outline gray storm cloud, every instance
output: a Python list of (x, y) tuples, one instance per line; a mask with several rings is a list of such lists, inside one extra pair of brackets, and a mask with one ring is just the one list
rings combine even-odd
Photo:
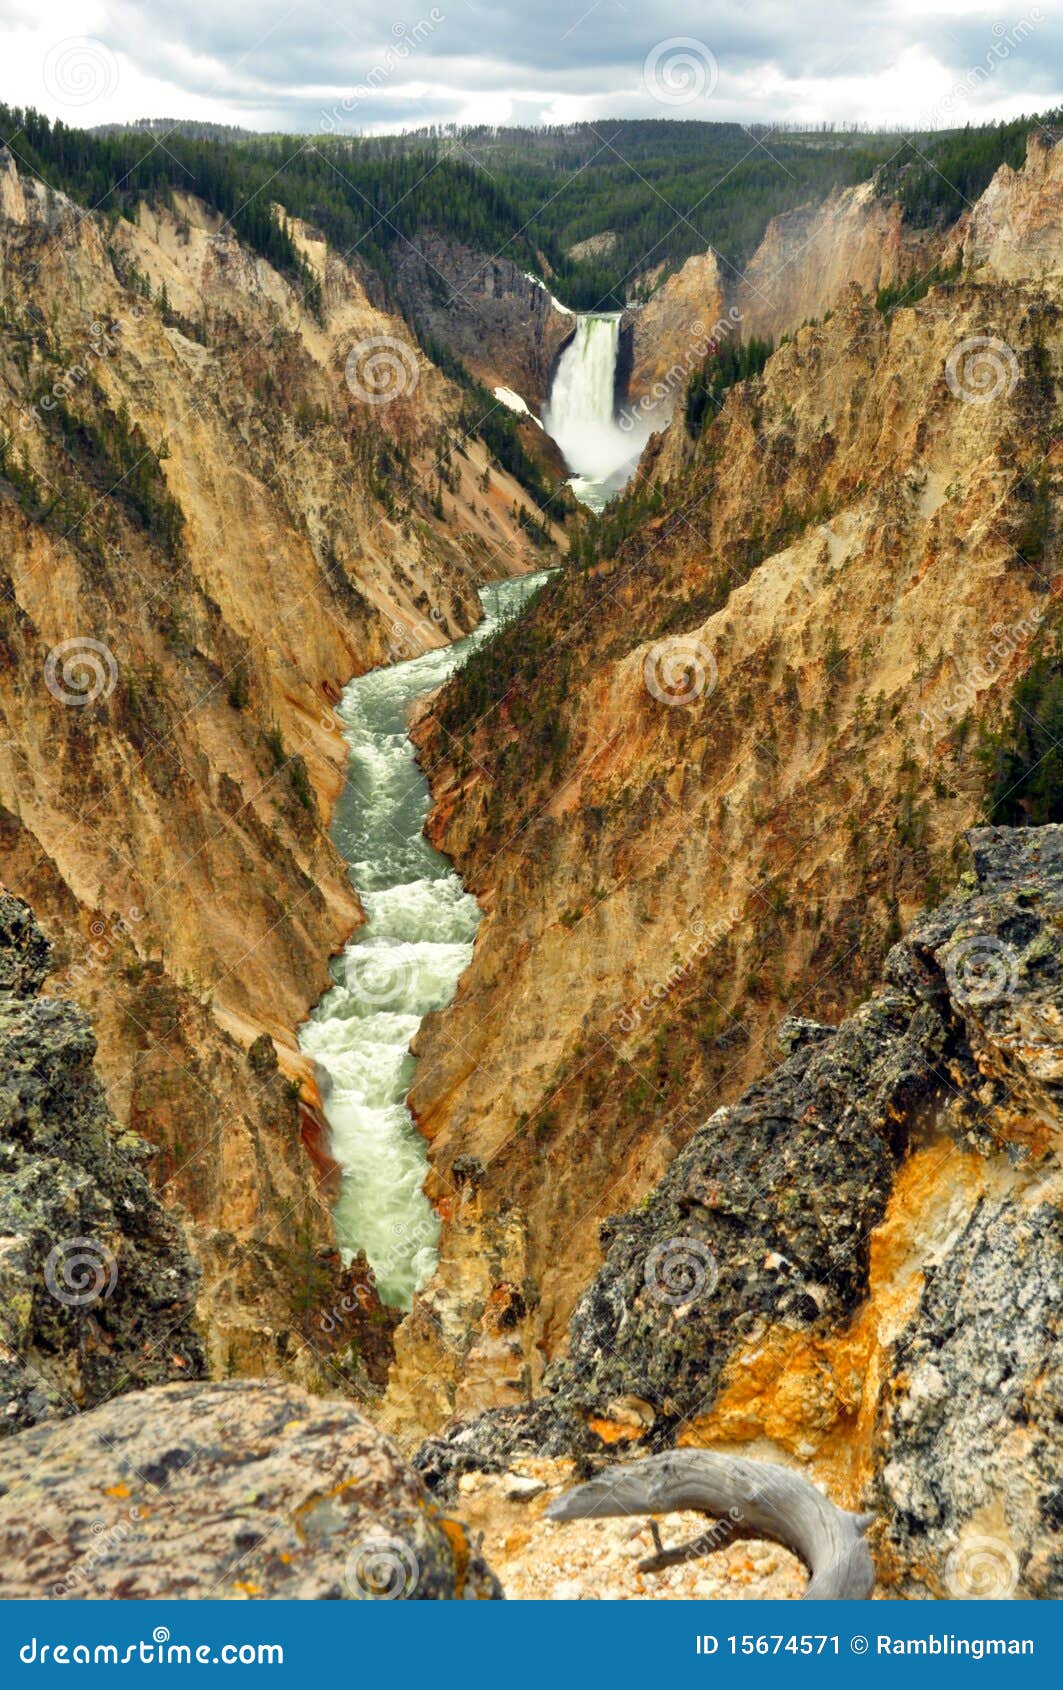
[[(600, 116), (670, 116), (791, 121), (884, 119), (878, 90), (896, 88), (894, 122), (915, 121), (954, 85), (967, 88), (972, 120), (1041, 109), (1055, 102), (1063, 85), (1063, 19), (1054, 0), (1009, 9), (943, 0), (924, 9), (911, 0), (821, 0), (812, 23), (808, 9), (772, 0), (692, 4), (671, 0), (489, 0), (410, 0), (402, 8), (384, 1), (262, 0), (254, 8), (226, 0), (102, 0), (83, 26), (127, 67), (121, 98), (128, 102), (140, 89), (167, 90), (172, 115), (211, 106), (220, 120), (312, 132), (321, 127), (322, 111), (339, 110), (349, 129), (467, 120), (534, 122)], [(661, 42), (692, 41), (710, 54), (718, 73), (677, 112), (662, 101), (643, 75), (647, 58)], [(27, 0), (4, 0), (9, 18), (28, 19)], [(152, 115), (149, 111), (117, 109), (100, 117)], [(27, 96), (8, 84), (4, 97), (16, 103)], [(51, 26), (36, 24), (43, 42)]]

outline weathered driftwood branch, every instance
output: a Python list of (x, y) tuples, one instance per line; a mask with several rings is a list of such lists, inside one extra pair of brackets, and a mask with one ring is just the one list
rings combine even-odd
[(771, 1538), (791, 1550), (806, 1564), (811, 1575), (803, 1599), (867, 1599), (871, 1594), (876, 1574), (864, 1534), (874, 1517), (842, 1511), (806, 1479), (782, 1467), (699, 1450), (682, 1450), (614, 1466), (550, 1504), (547, 1515), (555, 1521), (634, 1514), (660, 1514), (683, 1509), (704, 1511), (722, 1524), (675, 1551), (664, 1550), (645, 1564), (649, 1567), (669, 1565), (698, 1551), (696, 1545), (711, 1551), (738, 1536)]

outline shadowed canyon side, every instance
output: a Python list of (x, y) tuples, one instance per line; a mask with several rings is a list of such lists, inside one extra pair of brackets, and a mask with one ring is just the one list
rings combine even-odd
[(497, 682), (471, 665), (418, 733), (435, 772), (431, 832), (488, 911), (453, 1007), (423, 1023), (411, 1106), (433, 1146), (430, 1191), (444, 1211), (440, 1269), (401, 1330), (388, 1410), (396, 1428), (525, 1397), (563, 1343), (568, 1314), (599, 1260), (598, 1225), (651, 1189), (699, 1124), (772, 1062), (776, 1026), (787, 1013), (835, 1021), (870, 990), (904, 921), (957, 877), (959, 832), (984, 813), (987, 771), (976, 749), (981, 729), (999, 724), (1014, 685), (1053, 634), (1059, 610), (1055, 528), (1062, 249), (1045, 236), (1063, 210), (1063, 149), (1035, 134), (1024, 171), (1002, 170), (959, 232), (967, 267), (910, 307), (881, 311), (855, 289), (827, 323), (803, 328), (692, 437), (681, 414), (657, 444), (591, 567), (559, 577), (496, 650)]
[[(200, 1300), (214, 1370), (247, 1372), (295, 1354), (293, 1333), (353, 1289), (338, 1263), (329, 1212), (337, 1173), (295, 1030), (328, 982), (326, 961), (362, 918), (346, 869), (324, 828), (342, 783), (346, 750), (333, 708), (350, 676), (399, 653), (441, 645), (479, 618), (478, 584), (541, 560), (520, 521), (526, 497), (475, 438), (451, 454), (463, 432), (457, 391), (414, 347), (404, 323), (371, 305), (357, 274), (309, 227), (288, 222), (306, 273), (302, 289), (240, 243), (217, 211), (185, 195), (117, 222), (85, 211), (17, 169), (8, 154), (0, 162), (4, 345), (0, 400), (4, 453), (0, 794), (0, 879), (30, 902), (57, 949), (55, 986), (92, 1012), (111, 1108), (159, 1149), (152, 1175), (165, 1202), (181, 1209), (202, 1274)], [(375, 403), (373, 359), (399, 380), (390, 403)]]
[(526, 273), (507, 256), (479, 252), (427, 230), (415, 247), (405, 243), (398, 257), (397, 282), (400, 299), (414, 320), (425, 325), (429, 333), (462, 360), (490, 390), (501, 384), (517, 391), (537, 414), (546, 402), (556, 361), (574, 331), (573, 317), (534, 276)]

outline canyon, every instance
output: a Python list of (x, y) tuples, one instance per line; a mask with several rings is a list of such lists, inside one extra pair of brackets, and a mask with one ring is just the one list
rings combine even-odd
[[(316, 315), (292, 283), (247, 250), (210, 208), (185, 198), (112, 225), (19, 172), (8, 154), (0, 172), (4, 347), (0, 410), (5, 442), (4, 541), (0, 877), (31, 904), (57, 948), (54, 984), (91, 1013), (113, 1114), (156, 1147), (153, 1182), (182, 1217), (202, 1272), (200, 1306), (215, 1371), (251, 1373), (288, 1355), (293, 1376), (321, 1385), (325, 1374), (298, 1329), (339, 1303), (354, 1327), (367, 1297), (375, 1324), (387, 1319), (361, 1277), (352, 1282), (337, 1254), (329, 1209), (338, 1185), (312, 1072), (296, 1048), (295, 1030), (328, 984), (327, 961), (363, 917), (326, 823), (343, 785), (346, 750), (334, 707), (351, 675), (407, 651), (441, 646), (479, 620), (478, 584), (536, 565), (539, 556), (517, 519), (526, 497), (474, 439), (456, 458), (441, 502), (436, 467), (442, 441), (462, 438), (457, 391), (412, 346), (404, 323), (372, 306), (357, 273), (306, 228), (295, 233), (323, 302)], [(344, 377), (353, 347), (397, 360), (402, 381), (382, 437), (357, 370)]]
[[(979, 825), (1017, 691), (1058, 648), (1063, 147), (1033, 125), (1024, 166), (1003, 165), (960, 217), (919, 225), (877, 179), (774, 217), (740, 271), (711, 251), (686, 258), (636, 308), (572, 313), (518, 263), (428, 228), (396, 258), (393, 289), (278, 204), (306, 285), (249, 249), (214, 207), (179, 191), (109, 220), (0, 160), (3, 277), (0, 847), (0, 1031), (13, 1052), (6, 1274), (15, 1313), (0, 1353), (16, 1484), (2, 1540), (60, 1584), (87, 1555), (81, 1526), (27, 1539), (28, 1498), (54, 1521), (69, 1505), (60, 1421), (72, 1411), (135, 1448), (156, 1402), (209, 1476), (226, 1441), (253, 1442), (285, 1525), (284, 1550), (214, 1532), (183, 1591), (200, 1594), (250, 1553), (246, 1595), (360, 1596), (338, 1562), (350, 1533), (414, 1540), (426, 1596), (595, 1595), (594, 1544), (606, 1544), (620, 1594), (656, 1595), (604, 1528), (551, 1525), (545, 1508), (577, 1476), (678, 1444), (782, 1462), (850, 1509), (869, 1508), (882, 1595), (1059, 1594), (1057, 1359), (1063, 829)], [(63, 1228), (106, 1238), (128, 1299), (60, 1318), (39, 1292), (41, 1243)], [(667, 1586), (683, 1595), (797, 1594), (796, 1561), (761, 1546)], [(466, 378), (526, 402), (514, 436), (553, 498), (536, 498), (468, 425)], [(98, 1577), (108, 1594), (165, 1590), (165, 1530), (110, 1540)], [(724, 342), (765, 341), (763, 368), (693, 415), (687, 388)], [(294, 1421), (350, 1493), (308, 1552), (299, 1522), (319, 1500), (287, 1437)], [(43, 1204), (40, 1175), (70, 1094), (81, 1101), (61, 1203)], [(195, 1490), (175, 1460), (174, 1518), (199, 1531)], [(372, 980), (373, 951), (406, 985), (394, 1001)], [(568, 1530), (583, 1560), (574, 1586), (559, 1546)]]
[[(836, 1022), (871, 989), (902, 926), (961, 872), (963, 829), (980, 816), (985, 778), (972, 751), (979, 721), (996, 722), (1058, 600), (1058, 579), (1046, 557), (1018, 550), (1036, 479), (1058, 474), (1059, 247), (1047, 262), (1042, 229), (1059, 214), (1063, 163), (1052, 141), (1034, 135), (1024, 171), (1004, 170), (950, 240), (971, 271), (886, 314), (854, 286), (827, 320), (798, 330), (754, 380), (733, 388), (713, 425), (692, 441), (679, 414), (649, 449), (636, 490), (652, 513), (614, 553), (550, 583), (499, 659), (507, 679), (488, 709), (457, 681), (417, 737), (435, 772), (431, 838), (452, 856), (487, 913), (453, 1007), (421, 1025), (411, 1105), (433, 1149), (429, 1189), (443, 1216), (440, 1270), (401, 1329), (388, 1400), (394, 1429), (434, 1431), (452, 1414), (524, 1400), (564, 1348), (570, 1311), (600, 1261), (599, 1226), (649, 1192), (700, 1123), (772, 1064), (777, 1025), (789, 1014)], [(991, 342), (1003, 364), (992, 403), (967, 403), (948, 374), (954, 348)]]

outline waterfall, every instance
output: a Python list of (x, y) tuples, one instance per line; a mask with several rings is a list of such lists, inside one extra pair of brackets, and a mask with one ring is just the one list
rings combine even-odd
[(576, 333), (560, 357), (543, 417), (544, 427), (557, 444), (574, 476), (571, 485), (576, 497), (599, 509), (622, 488), (633, 472), (650, 431), (645, 421), (630, 414), (617, 414), (615, 403), (616, 365), (620, 342), (620, 313), (580, 315), (577, 319)]

